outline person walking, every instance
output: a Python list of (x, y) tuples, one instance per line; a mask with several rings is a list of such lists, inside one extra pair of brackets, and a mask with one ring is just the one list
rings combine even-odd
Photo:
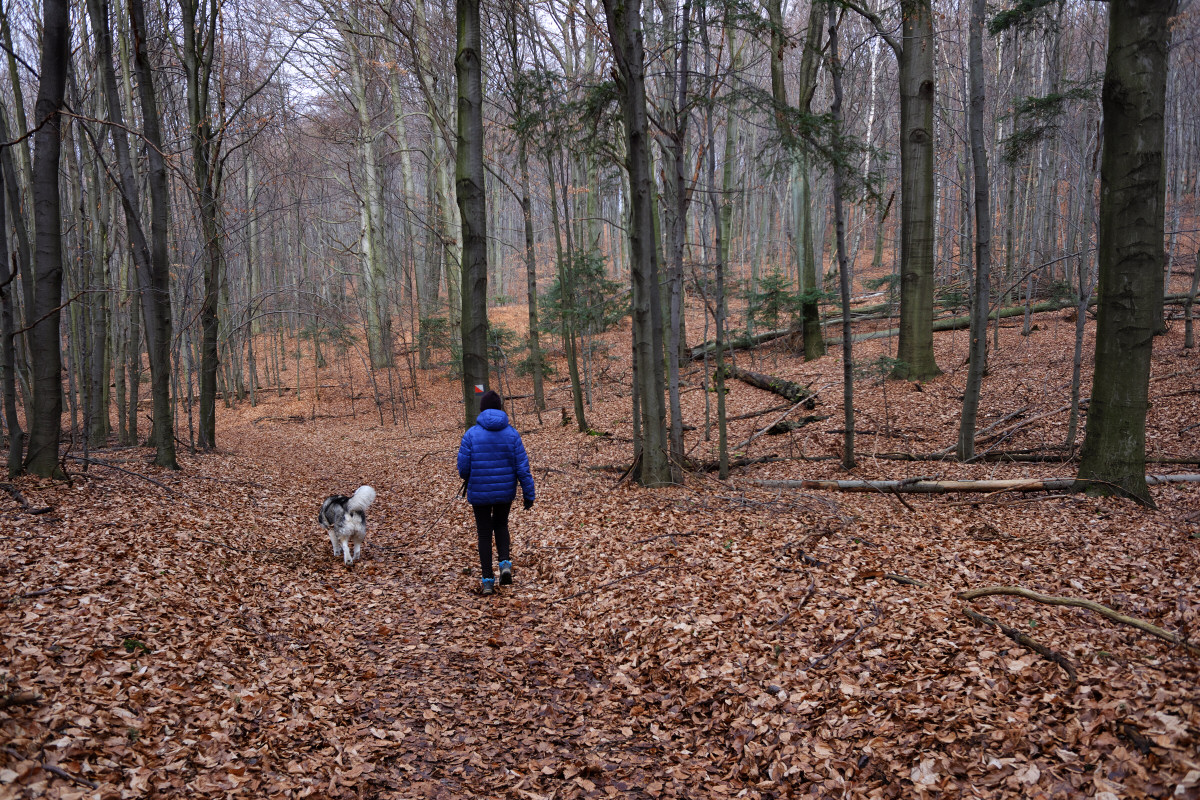
[(492, 545), (494, 537), (496, 552), (499, 558), (500, 585), (512, 585), (512, 568), (508, 519), (519, 481), (525, 510), (531, 509), (535, 499), (535, 487), (526, 452), (520, 435), (510, 424), (499, 393), (489, 390), (480, 397), (480, 411), (475, 424), (463, 434), (457, 459), (458, 474), (466, 481), (467, 500), (472, 505), (477, 526), (478, 548), (482, 572), (481, 591), (485, 596), (495, 592), (495, 577), (492, 564)]

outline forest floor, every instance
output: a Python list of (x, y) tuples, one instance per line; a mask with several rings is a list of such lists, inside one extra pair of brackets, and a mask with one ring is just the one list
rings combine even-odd
[[(671, 489), (642, 490), (601, 468), (630, 462), (628, 363), (616, 358), (597, 371), (589, 425), (612, 436), (582, 435), (555, 410), (536, 420), (527, 399), (510, 402), (539, 484), (537, 505), (512, 514), (515, 586), (481, 597), (473, 524), (453, 466), (462, 417), (460, 385), (433, 371), (421, 376), (420, 396), (397, 425), (335, 388), (219, 409), (218, 452), (181, 456), (181, 472), (156, 469), (146, 448), (106, 449), (68, 485), (23, 477), (0, 497), (0, 797), (654, 797), (1200, 797), (1200, 657), (1086, 611), (1002, 596), (963, 602), (961, 590), (1002, 584), (1091, 600), (1194, 638), (1200, 630), (1200, 484), (1154, 487), (1155, 510), (1123, 500), (1059, 494), (892, 495), (766, 490), (751, 480), (791, 478), (1020, 478), (1073, 476), (1071, 463), (903, 462), (872, 457), (884, 452), (932, 453), (955, 443), (968, 335), (962, 331), (935, 335), (942, 376), (925, 384), (858, 382), (859, 467), (849, 476), (836, 461), (781, 461), (735, 470), (728, 483), (700, 474)], [(1030, 423), (986, 444), (1013, 451), (1062, 444), (1068, 415), (1069, 391), (1073, 324), (1062, 313), (1041, 315), (1031, 337), (1008, 319), (983, 389), (980, 428), (1021, 411), (996, 431)], [(1182, 323), (1156, 340), (1148, 450), (1154, 456), (1197, 459), (1200, 353), (1182, 349)], [(760, 436), (748, 455), (837, 456), (842, 440), (840, 348), (807, 365), (774, 343), (738, 363), (819, 388), (818, 422), (785, 436)], [(379, 490), (362, 561), (349, 570), (333, 554), (315, 515), (322, 498), (365, 483)], [(692, 456), (705, 459), (703, 371), (693, 363), (685, 377), (684, 410)], [(966, 616), (971, 607), (1019, 630), (1070, 662), (1078, 676)], [(727, 393), (730, 417), (780, 405), (779, 398), (736, 382)], [(731, 423), (730, 442), (742, 442), (780, 412)], [(856, 347), (858, 362), (889, 354), (896, 342), (881, 338)], [(609, 336), (613, 354), (627, 354), (628, 322)], [(550, 406), (569, 405), (569, 388), (551, 382)], [(1159, 463), (1155, 471), (1197, 471)]]

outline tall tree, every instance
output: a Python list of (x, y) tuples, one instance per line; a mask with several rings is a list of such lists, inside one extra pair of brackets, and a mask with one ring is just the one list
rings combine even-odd
[[(783, 58), (787, 43), (781, 0), (767, 0), (766, 5), (771, 32), (770, 60), (772, 95), (776, 108), (775, 119), (777, 130), (792, 161), (792, 200), (793, 248), (800, 275), (801, 305), (801, 321), (805, 359), (812, 360), (825, 354), (826, 349), (820, 322), (818, 298), (821, 291), (817, 278), (817, 256), (813, 244), (812, 208), (810, 201), (809, 160), (791, 121), (785, 78)], [(798, 93), (796, 110), (805, 115), (809, 114), (816, 88), (826, 4), (820, 0), (813, 0), (810, 9), (809, 22), (798, 77)]]
[(214, 114), (212, 91), (217, 44), (221, 34), (218, 22), (221, 6), (220, 0), (179, 0), (183, 37), (183, 60), (192, 166), (203, 251), (203, 299), (200, 312), (202, 335), (199, 380), (199, 421), (198, 442), (201, 447), (214, 447), (216, 443), (215, 407), (219, 325), (218, 306), (224, 259), (220, 225), (220, 196), (223, 167), (221, 156), (221, 131)]
[(991, 235), (991, 213), (988, 162), (984, 134), (985, 85), (982, 40), (985, 15), (985, 0), (971, 0), (971, 10), (969, 38), (969, 75), (970, 85), (969, 130), (973, 172), (975, 214), (975, 279), (971, 310), (970, 337), (970, 361), (961, 417), (957, 453), (960, 461), (974, 457), (974, 442), (980, 391), (986, 364)]
[(69, 3), (64, 0), (45, 0), (43, 7), (43, 30), (39, 88), (35, 108), (33, 195), (35, 222), (35, 282), (32, 307), (29, 316), (32, 320), (31, 351), (34, 404), (25, 467), (30, 473), (46, 477), (60, 474), (59, 452), (62, 406), (62, 359), (59, 333), (63, 279), (63, 265), (59, 175), (62, 111), (70, 48)]
[(487, 219), (483, 146), (483, 109), (481, 55), (480, 0), (456, 0), (457, 22), (457, 50), (455, 62), (458, 104), (455, 190), (462, 223), (463, 240), (462, 273), (462, 384), (467, 427), (473, 424), (478, 413), (477, 387), (484, 387), (488, 378), (487, 259)]
[(174, 441), (173, 414), (170, 399), (170, 355), (171, 324), (167, 230), (167, 176), (161, 145), (157, 104), (152, 77), (145, 53), (145, 23), (141, 0), (130, 2), (130, 10), (139, 82), (151, 199), (151, 240), (147, 239), (141, 215), (140, 182), (136, 174), (127, 135), (113, 60), (108, 0), (88, 0), (88, 10), (96, 43), (96, 52), (110, 125), (106, 127), (112, 139), (117, 163), (117, 182), (126, 224), (126, 235), (137, 275), (147, 336), (151, 376), (154, 426), (152, 437), (156, 450), (156, 464), (177, 469)]
[(665, 416), (662, 320), (653, 203), (653, 183), (650, 167), (641, 0), (604, 0), (607, 27), (617, 69), (619, 101), (626, 135), (626, 166), (629, 176), (631, 200), (631, 223), (629, 229), (633, 311), (633, 338), (635, 381), (633, 396), (635, 425), (640, 418), (641, 438), (639, 481), (646, 486), (661, 486), (670, 482)]
[(524, 255), (526, 274), (530, 361), (532, 374), (534, 407), (539, 411), (545, 409), (543, 378), (543, 362), (539, 336), (537, 276), (535, 250), (535, 231), (533, 218), (528, 149), (532, 124), (526, 96), (530, 78), (521, 67), (517, 27), (523, 5), (514, 1), (505, 16), (506, 31), (512, 64), (511, 91), (513, 103), (513, 126), (517, 141), (517, 156), (520, 180), (519, 187), (524, 239)]
[[(7, 459), (7, 471), (10, 477), (20, 474), (24, 450), (24, 434), (18, 414), (16, 399), (15, 378), (16, 354), (14, 343), (14, 318), (13, 283), (19, 273), (15, 266), (7, 277), (0, 281), (0, 397), (3, 403), (4, 424), (9, 436)], [(0, 170), (0, 257), (8, 253), (6, 209), (7, 199), (4, 189), (5, 178), (4, 172)], [(8, 271), (7, 265), (0, 265), (0, 275)]]
[(690, 203), (686, 172), (687, 164), (686, 155), (690, 109), (688, 94), (691, 14), (691, 0), (684, 0), (676, 27), (680, 35), (674, 72), (675, 82), (672, 106), (674, 125), (669, 135), (670, 160), (673, 166), (673, 189), (671, 193), (674, 204), (670, 217), (670, 261), (668, 271), (669, 340), (667, 344), (668, 397), (670, 409), (669, 441), (672, 478), (678, 483), (681, 479), (681, 469), (684, 457), (682, 412), (680, 398), (680, 352), (687, 349), (682, 330), (683, 312), (684, 257), (688, 207)]
[(868, 8), (843, 0), (843, 4), (867, 18), (897, 57), (900, 93), (901, 235), (900, 269), (901, 275), (899, 338), (894, 376), (918, 381), (933, 378), (941, 372), (934, 357), (932, 339), (935, 240), (934, 119), (936, 80), (934, 66), (935, 41), (931, 0), (901, 0), (901, 37), (896, 37), (892, 28)]
[(1093, 490), (1107, 494), (1117, 490), (1152, 505), (1145, 480), (1145, 430), (1153, 336), (1158, 325), (1165, 249), (1165, 94), (1171, 17), (1178, 6), (1177, 0), (1111, 0), (1109, 7), (1109, 43), (1103, 90), (1103, 144), (1098, 241), (1099, 264), (1098, 315), (1093, 385), (1078, 478), (1097, 482)]
[(838, 21), (835, 9), (831, 5), (828, 10), (830, 71), (832, 80), (833, 100), (831, 108), (832, 126), (830, 137), (834, 163), (832, 188), (835, 223), (835, 240), (839, 271), (839, 285), (842, 309), (844, 440), (842, 466), (849, 471), (856, 466), (854, 442), (855, 429), (853, 368), (851, 314), (851, 267), (846, 248), (843, 203), (846, 169), (845, 156), (842, 79), (843, 69), (838, 52)]
[[(174, 414), (170, 394), (170, 357), (173, 334), (171, 306), (168, 234), (170, 203), (168, 176), (157, 97), (147, 48), (148, 36), (143, 0), (127, 0), (133, 38), (132, 57), (142, 115), (143, 134), (147, 145), (147, 182), (150, 194), (150, 274), (139, 271), (137, 277), (151, 371), (153, 418), (152, 440), (156, 448), (156, 464), (177, 469), (174, 435)], [(130, 419), (130, 428), (136, 430), (136, 420)], [(132, 389), (131, 400), (136, 397), (136, 389)]]

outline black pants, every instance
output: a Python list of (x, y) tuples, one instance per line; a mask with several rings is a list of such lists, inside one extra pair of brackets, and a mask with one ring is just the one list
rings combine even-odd
[(500, 561), (510, 560), (510, 542), (508, 520), (512, 502), (498, 504), (472, 505), (477, 525), (478, 547), (483, 579), (494, 578), (492, 559), (492, 542), (494, 534), (496, 550)]

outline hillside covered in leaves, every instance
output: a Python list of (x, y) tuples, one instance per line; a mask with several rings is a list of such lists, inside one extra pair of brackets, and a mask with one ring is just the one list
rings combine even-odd
[[(841, 366), (836, 355), (805, 365), (779, 342), (739, 356), (739, 363), (817, 389), (816, 421), (782, 436), (759, 436), (742, 454), (778, 458), (735, 470), (727, 483), (697, 471), (679, 487), (650, 491), (620, 480), (630, 457), (628, 363), (614, 359), (596, 378), (590, 435), (563, 424), (570, 391), (556, 383), (540, 422), (525, 398), (508, 404), (531, 457), (539, 492), (532, 511), (513, 510), (515, 585), (480, 597), (474, 526), (453, 467), (462, 418), (460, 385), (435, 371), (421, 373), (420, 395), (396, 425), (344, 391), (260, 393), (260, 403), (219, 410), (219, 451), (183, 456), (181, 472), (155, 469), (150, 450), (111, 448), (72, 463), (70, 484), (21, 477), (0, 494), (0, 797), (501, 797), (505, 798), (828, 797), (1200, 797), (1200, 655), (1088, 612), (1005, 595), (964, 601), (958, 593), (989, 586), (1021, 587), (1050, 596), (1090, 600), (1196, 641), (1200, 610), (1200, 484), (1171, 484), (1152, 489), (1157, 510), (1124, 501), (1053, 492), (939, 495), (856, 494), (765, 488), (754, 481), (809, 478), (1071, 478), (1072, 463), (903, 461), (882, 454), (932, 454), (954, 443), (965, 366), (923, 385), (860, 381), (859, 468), (849, 476), (838, 466)], [(985, 385), (980, 427), (994, 423), (998, 449), (1035, 452), (1064, 438), (1066, 403), (1073, 323), (1045, 314), (1029, 338), (1006, 327)], [(1151, 384), (1150, 454), (1161, 472), (1195, 472), (1196, 446), (1200, 363), (1174, 330), (1159, 339)], [(322, 499), (366, 482), (379, 490), (363, 560), (350, 570), (332, 556), (315, 514)], [(704, 371), (695, 363), (682, 394), (692, 459), (712, 457), (704, 435)], [(773, 408), (780, 398), (734, 381), (728, 396), (731, 417)], [(937, 334), (939, 363), (962, 364), (967, 332)], [(730, 442), (743, 442), (780, 414), (773, 412), (731, 422)], [(1029, 649), (967, 611), (1001, 623), (1045, 650)], [(887, 354), (888, 340), (871, 340), (856, 350), (856, 360)], [(617, 331), (611, 352), (625, 353), (628, 333)]]

